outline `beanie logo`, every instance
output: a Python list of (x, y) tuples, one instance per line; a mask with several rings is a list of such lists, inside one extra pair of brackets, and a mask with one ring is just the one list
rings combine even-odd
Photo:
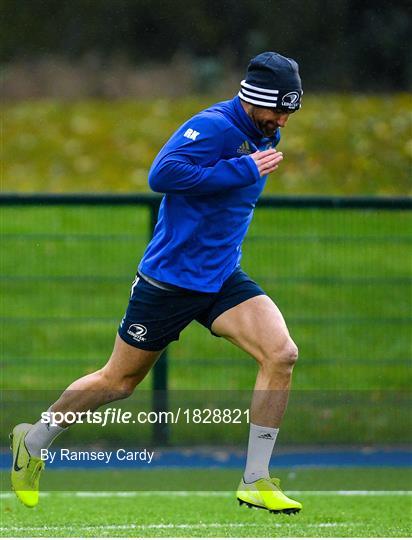
[(300, 99), (300, 95), (297, 91), (293, 91), (284, 95), (282, 98), (281, 106), (287, 108), (292, 109), (296, 109), (298, 105)]

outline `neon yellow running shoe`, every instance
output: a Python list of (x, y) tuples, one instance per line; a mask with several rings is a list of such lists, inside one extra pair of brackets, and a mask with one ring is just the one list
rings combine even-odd
[(299, 512), (302, 508), (302, 504), (287, 497), (280, 489), (280, 480), (276, 478), (264, 479), (260, 479), (253, 483), (247, 484), (241, 479), (236, 495), (240, 505), (245, 504), (250, 508), (253, 507), (265, 509), (272, 513), (280, 513), (293, 514)]
[(24, 443), (24, 439), (27, 433), (32, 426), (31, 424), (20, 424), (15, 427), (10, 435), (11, 443), (11, 448), (13, 456), (13, 461), (11, 473), (11, 480), (12, 488), (21, 502), (28, 507), (33, 507), (38, 504), (39, 496), (39, 481), (40, 475), (45, 466), (43, 461), (39, 458), (30, 455)]

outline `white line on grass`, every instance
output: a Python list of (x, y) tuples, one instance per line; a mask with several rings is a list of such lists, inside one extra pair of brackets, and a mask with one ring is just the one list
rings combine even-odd
[[(109, 530), (119, 530), (138, 529), (142, 530), (149, 529), (203, 529), (207, 528), (238, 527), (244, 527), (248, 525), (255, 525), (252, 523), (226, 523), (200, 523), (178, 524), (148, 524), (144, 525), (132, 524), (104, 525), (88, 526), (54, 526), (32, 527), (18, 527), (14, 526), (8, 527), (0, 527), (1, 532), (9, 531), (11, 532), (34, 531), (54, 531), (58, 532), (65, 531), (80, 531)], [(350, 523), (329, 522), (331, 523), (305, 524), (305, 527), (324, 528), (332, 528), (340, 526), (349, 526), (354, 524)], [(282, 524), (278, 523), (272, 523), (271, 526), (276, 527), (281, 527), (288, 526), (289, 523)]]

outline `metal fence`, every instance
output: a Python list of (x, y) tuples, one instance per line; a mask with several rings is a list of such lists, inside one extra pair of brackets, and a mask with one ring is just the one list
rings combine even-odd
[[(403, 392), (407, 390), (411, 353), (411, 288), (412, 198), (264, 197), (259, 202), (252, 225), (244, 245), (243, 268), (257, 280), (281, 308), (293, 336), (299, 346), (301, 359), (295, 372), (294, 388), (300, 392), (326, 391), (335, 394), (339, 391)], [(2, 219), (2, 250), (0, 275), (2, 286), (2, 382), (5, 389), (62, 390), (75, 378), (101, 367), (110, 353), (115, 331), (127, 305), (129, 289), (138, 263), (156, 221), (160, 197), (148, 195), (9, 195), (0, 196)], [(218, 388), (236, 391), (252, 388), (256, 369), (248, 357), (222, 340), (211, 337), (203, 328), (193, 323), (184, 331), (180, 341), (171, 345), (142, 385), (143, 389), (157, 391), (153, 409), (168, 409), (168, 390), (204, 390)], [(155, 438), (164, 442), (168, 436), (165, 426), (156, 427)]]

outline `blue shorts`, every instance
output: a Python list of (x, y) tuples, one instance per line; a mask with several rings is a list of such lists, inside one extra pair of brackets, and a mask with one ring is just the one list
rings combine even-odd
[(137, 276), (133, 284), (128, 307), (125, 315), (119, 327), (118, 333), (125, 342), (135, 347), (146, 350), (155, 351), (164, 349), (170, 342), (179, 340), (180, 332), (194, 319), (210, 330), (213, 322), (220, 314), (250, 298), (266, 294), (249, 276), (238, 267), (223, 284), (221, 290), (216, 293), (206, 293), (176, 288), (172, 290), (165, 290), (151, 284), (141, 277)]

